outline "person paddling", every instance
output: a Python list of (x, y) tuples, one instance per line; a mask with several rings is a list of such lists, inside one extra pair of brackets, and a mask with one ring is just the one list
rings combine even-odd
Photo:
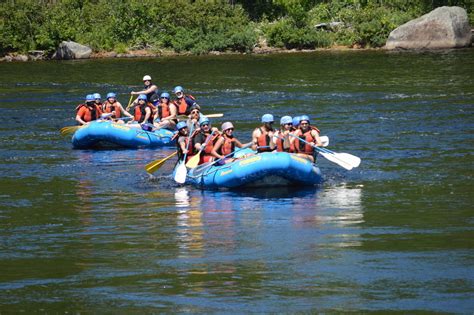
[[(178, 162), (182, 160), (185, 154), (188, 154), (188, 141), (192, 141), (189, 137), (189, 130), (187, 126), (186, 122), (179, 122), (176, 126), (178, 130), (178, 138), (176, 142), (178, 155)], [(189, 157), (187, 157), (188, 161)]]
[(116, 118), (118, 123), (124, 123), (124, 121), (120, 119), (122, 114), (128, 117), (133, 118), (134, 116), (129, 113), (125, 110), (120, 102), (119, 103), (116, 97), (116, 94), (112, 92), (109, 92), (106, 97), (106, 99), (102, 105), (102, 112), (105, 113), (112, 113), (112, 118)]
[(135, 121), (142, 125), (142, 129), (146, 130), (148, 129), (144, 128), (147, 124), (153, 124), (152, 108), (151, 104), (147, 102), (147, 98), (145, 94), (140, 94), (137, 99), (139, 103), (135, 106), (134, 113), (134, 121)]
[[(150, 75), (145, 75), (143, 78), (144, 86), (143, 90), (139, 91), (132, 91), (131, 93), (132, 95), (136, 95), (145, 94), (147, 98), (147, 102), (153, 104), (154, 107), (157, 104), (159, 99), (158, 88), (153, 82), (152, 84), (152, 79)], [(137, 100), (132, 104), (137, 104), (139, 100)]]
[(160, 101), (157, 106), (157, 110), (154, 116), (154, 123), (155, 131), (162, 128), (166, 128), (172, 130), (176, 127), (177, 119), (177, 111), (176, 106), (172, 103), (170, 103), (170, 94), (164, 91), (160, 96)]
[(274, 130), (272, 126), (274, 121), (273, 115), (269, 114), (262, 115), (261, 121), (263, 125), (255, 129), (252, 134), (252, 143), (253, 141), (252, 149), (257, 151), (258, 153), (263, 152), (272, 152), (275, 148), (275, 144), (273, 141), (273, 136)]
[(184, 90), (182, 86), (177, 86), (173, 89), (173, 93), (176, 95), (176, 99), (173, 102), (176, 106), (178, 110), (178, 115), (189, 115), (191, 111), (191, 107), (197, 104), (194, 97), (191, 95), (186, 95), (184, 94)]
[[(233, 135), (234, 127), (231, 122), (224, 122), (221, 127), (222, 135), (218, 139), (215, 144), (213, 148), (212, 155), (216, 157), (221, 160), (221, 164), (229, 163), (233, 161), (233, 152), (235, 151), (235, 147), (241, 148), (245, 146), (245, 144), (243, 144)], [(227, 158), (223, 158), (227, 156)]]
[(190, 113), (186, 122), (189, 128), (193, 127), (194, 129), (195, 130), (199, 128), (199, 122), (202, 115), (200, 111), (200, 107), (197, 103), (190, 108), (191, 109)]
[(85, 125), (91, 121), (96, 120), (102, 115), (102, 112), (100, 107), (96, 105), (94, 95), (90, 94), (86, 96), (86, 102), (77, 106), (76, 109), (76, 116), (75, 120), (81, 125)]
[(94, 93), (93, 95), (95, 103), (95, 104), (101, 108), (102, 108), (101, 95), (98, 93)]
[[(311, 126), (309, 117), (306, 115), (302, 115), (300, 118), (300, 128), (294, 132), (294, 149), (297, 154), (313, 162), (315, 161), (315, 156), (312, 154), (316, 153), (313, 146), (308, 143), (318, 146), (322, 146), (322, 143), (319, 137), (320, 130), (314, 126)], [(307, 143), (303, 142), (298, 138), (304, 139)]]
[(219, 155), (215, 152), (213, 152), (213, 148), (219, 136), (219, 132), (215, 129), (211, 129), (211, 125), (209, 120), (206, 116), (202, 116), (200, 122), (200, 131), (194, 136), (193, 141), (196, 155), (202, 148), (202, 155), (201, 153), (199, 164), (210, 162), (214, 160), (214, 158), (219, 158)]
[(273, 140), (276, 145), (276, 152), (292, 152), (293, 150), (292, 146), (293, 140), (289, 134), (293, 132), (293, 121), (292, 117), (288, 116), (283, 116), (280, 120), (280, 129), (274, 133), (274, 138)]

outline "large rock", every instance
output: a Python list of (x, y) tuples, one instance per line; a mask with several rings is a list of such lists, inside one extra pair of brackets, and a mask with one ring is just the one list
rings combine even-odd
[(471, 45), (471, 32), (467, 14), (463, 8), (459, 7), (439, 7), (429, 13), (402, 25), (391, 32), (386, 43), (385, 49), (440, 49), (466, 47)]
[(62, 41), (57, 50), (53, 56), (53, 59), (86, 59), (91, 56), (92, 50), (90, 47), (71, 41)]

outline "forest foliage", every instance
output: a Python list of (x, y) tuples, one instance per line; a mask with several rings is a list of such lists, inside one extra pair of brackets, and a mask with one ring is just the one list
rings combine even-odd
[[(237, 0), (225, 1), (199, 0), (193, 1), (173, 0), (5, 0), (0, 7), (0, 55), (15, 52), (23, 53), (33, 50), (44, 50), (51, 54), (63, 40), (71, 40), (92, 47), (94, 51), (113, 51), (123, 53), (129, 50), (146, 49), (157, 51), (165, 50), (203, 54), (213, 51), (226, 51), (249, 52), (264, 40), (271, 47), (310, 49), (340, 45), (352, 47), (379, 47), (384, 45), (389, 33), (398, 26), (439, 6), (446, 5), (457, 5), (466, 8), (472, 25), (474, 21), (474, 1), (468, 0), (390, 0), (335, 0), (329, 1), (307, 0)], [(330, 26), (318, 28), (323, 22)]]

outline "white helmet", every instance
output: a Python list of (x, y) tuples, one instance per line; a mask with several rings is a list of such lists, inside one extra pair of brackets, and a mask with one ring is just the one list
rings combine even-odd
[(224, 131), (231, 128), (234, 128), (233, 124), (230, 122), (224, 122), (221, 127), (222, 131)]
[(143, 82), (144, 81), (150, 80), (151, 82), (151, 76), (147, 75), (146, 74), (143, 78)]

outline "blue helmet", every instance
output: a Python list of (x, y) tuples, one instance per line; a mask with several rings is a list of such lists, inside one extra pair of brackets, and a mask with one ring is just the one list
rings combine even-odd
[(93, 95), (94, 99), (101, 99), (101, 95), (98, 93), (94, 93)]
[(162, 92), (164, 93), (161, 93), (160, 98), (167, 98), (169, 101), (170, 97), (170, 94), (166, 92)]
[(206, 124), (210, 124), (210, 120), (205, 116), (201, 116), (199, 120), (199, 125), (202, 126), (202, 125), (208, 123)]
[(281, 125), (288, 124), (292, 124), (293, 120), (292, 117), (288, 116), (283, 116), (282, 118), (281, 116), (280, 123)]
[(274, 118), (273, 115), (269, 114), (264, 114), (261, 119), (261, 122), (264, 123), (269, 123), (274, 122)]
[(140, 94), (137, 99), (140, 100), (145, 100), (146, 101), (147, 100), (147, 96), (144, 94)]
[(300, 116), (300, 122), (303, 121), (308, 121), (306, 122), (310, 123), (310, 119), (309, 116), (305, 115), (301, 115), (303, 116)]
[(175, 93), (179, 92), (184, 92), (184, 90), (182, 86), (176, 86), (175, 88), (174, 86), (173, 93), (177, 94)]
[(93, 95), (92, 94), (88, 94), (86, 97), (86, 102), (93, 101), (95, 100)]
[(116, 98), (116, 94), (112, 92), (109, 92), (106, 97), (107, 99), (110, 98)]
[(297, 127), (299, 125), (301, 118), (301, 116), (295, 116), (294, 118), (293, 116), (292, 122), (294, 127)]
[(187, 127), (187, 123), (184, 121), (179, 122), (176, 126), (178, 131), (179, 130), (180, 130), (186, 127)]

